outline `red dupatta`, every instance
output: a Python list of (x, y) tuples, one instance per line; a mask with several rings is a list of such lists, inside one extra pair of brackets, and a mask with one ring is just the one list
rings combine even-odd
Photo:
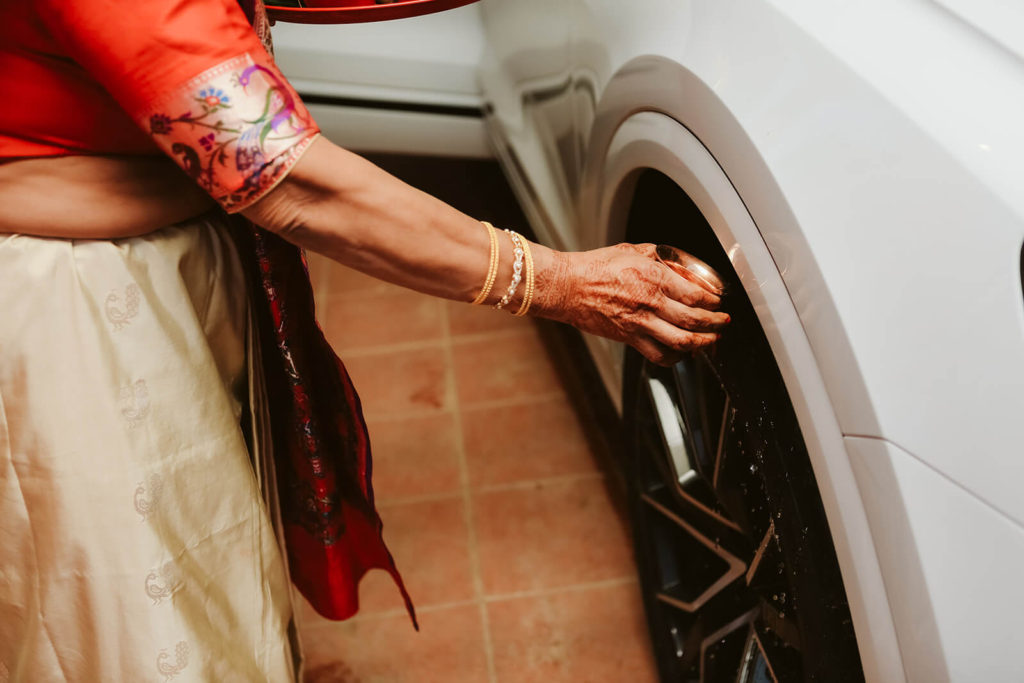
[(269, 406), (270, 428), (285, 539), (292, 581), (320, 614), (333, 619), (346, 619), (358, 610), (358, 582), (369, 568), (383, 568), (390, 572), (401, 592), (415, 627), (415, 611), (393, 560), (382, 539), (382, 525), (373, 503), (371, 450), (359, 398), (344, 367), (325, 340), (315, 320), (313, 295), (301, 253), (294, 245), (241, 219), (233, 232), (248, 273)]
[[(333, 619), (346, 619), (358, 610), (358, 583), (369, 568), (383, 568), (393, 575), (414, 624), (418, 629), (413, 604), (382, 537), (382, 524), (373, 504), (371, 445), (359, 398), (344, 365), (326, 341), (315, 319), (315, 306), (307, 268), (299, 248), (239, 217), (233, 233), (244, 263), (248, 265), (250, 290), (269, 404), (270, 428), (285, 539), (292, 581), (320, 614)], [(261, 0), (238, 0), (255, 30), (269, 47), (269, 29)]]

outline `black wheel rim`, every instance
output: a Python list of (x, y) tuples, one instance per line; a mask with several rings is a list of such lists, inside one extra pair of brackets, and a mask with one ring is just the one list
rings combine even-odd
[(731, 327), (732, 342), (723, 341), (711, 354), (696, 354), (668, 370), (632, 359), (634, 385), (628, 413), (632, 426), (631, 505), (638, 561), (653, 643), (663, 680), (735, 683), (863, 679), (844, 592), (822, 508), (796, 421), (763, 335), (751, 335), (752, 313)]

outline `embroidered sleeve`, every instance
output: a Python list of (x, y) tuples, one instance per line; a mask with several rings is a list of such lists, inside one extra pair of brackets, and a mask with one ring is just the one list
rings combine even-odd
[(257, 61), (248, 53), (209, 69), (183, 85), (142, 115), (139, 122), (163, 150), (175, 159), (193, 179), (229, 212), (242, 210), (263, 196), (283, 178), (319, 132), (310, 113), (270, 59)]
[(239, 211), (260, 198), (280, 181), (319, 132), (309, 113), (265, 49), (237, 0), (149, 0), (133, 3), (116, 3), (111, 0), (32, 0), (46, 28), (78, 68), (113, 97), (125, 112), (152, 136), (157, 145), (178, 162), (204, 188), (229, 211)]

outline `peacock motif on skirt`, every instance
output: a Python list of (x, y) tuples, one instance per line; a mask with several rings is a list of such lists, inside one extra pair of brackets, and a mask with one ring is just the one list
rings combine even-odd
[(169, 681), (184, 670), (188, 666), (190, 651), (191, 649), (187, 641), (180, 641), (176, 644), (173, 657), (168, 653), (166, 649), (161, 650), (157, 658), (157, 669), (161, 675), (163, 675), (165, 681)]

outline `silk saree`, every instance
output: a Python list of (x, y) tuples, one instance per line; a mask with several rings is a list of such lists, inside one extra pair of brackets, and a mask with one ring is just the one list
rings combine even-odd
[(0, 159), (71, 154), (167, 154), (222, 206), (218, 212), (132, 240), (78, 241), (0, 235), (0, 300), (7, 314), (0, 339), (0, 680), (290, 680), (297, 660), (288, 578), (327, 618), (345, 619), (358, 609), (358, 579), (371, 567), (390, 571), (411, 608), (373, 510), (370, 448), (356, 392), (315, 322), (312, 296), (300, 250), (237, 216), (284, 178), (319, 130), (265, 48), (267, 26), (260, 5), (223, 0), (157, 0), (125, 7), (110, 0), (37, 0), (0, 7), (0, 84), (27, 106), (0, 112)]

